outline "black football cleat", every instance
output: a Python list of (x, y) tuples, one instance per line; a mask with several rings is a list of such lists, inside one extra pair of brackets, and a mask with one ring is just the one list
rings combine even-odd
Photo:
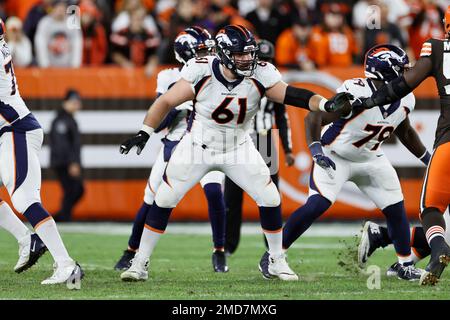
[(364, 268), (367, 261), (370, 256), (374, 253), (377, 248), (383, 247), (382, 242), (383, 238), (380, 230), (380, 226), (378, 224), (368, 221), (364, 225), (361, 237), (359, 240), (358, 249), (358, 264), (360, 268)]
[(399, 271), (402, 266), (400, 263), (396, 262), (390, 266), (386, 273), (386, 274), (388, 277), (392, 277), (397, 276)]
[(224, 251), (216, 250), (215, 250), (212, 255), (212, 261), (214, 272), (224, 273), (229, 271), (226, 260), (226, 255)]
[(269, 273), (269, 269), (270, 259), (269, 261), (270, 255), (268, 251), (265, 251), (265, 252), (261, 258), (259, 264), (259, 269), (262, 274), (263, 278), (267, 279), (271, 279), (274, 277)]
[(15, 273), (20, 273), (27, 270), (32, 267), (47, 250), (47, 248), (43, 242), (37, 234), (31, 234), (29, 240), (19, 244), (20, 248), (19, 249), (19, 259), (14, 269)]
[(397, 275), (398, 279), (402, 280), (413, 281), (419, 281), (424, 271), (424, 270), (415, 267), (413, 264), (405, 266), (400, 264), (398, 264), (398, 270)]
[(420, 285), (436, 285), (438, 282), (440, 277), (444, 270), (450, 263), (450, 247), (444, 240), (442, 244), (434, 253), (432, 249), (430, 261), (420, 279)]
[(117, 271), (124, 271), (128, 270), (131, 266), (132, 262), (132, 260), (135, 256), (136, 252), (133, 251), (126, 249), (123, 254), (119, 260), (116, 264), (114, 268)]

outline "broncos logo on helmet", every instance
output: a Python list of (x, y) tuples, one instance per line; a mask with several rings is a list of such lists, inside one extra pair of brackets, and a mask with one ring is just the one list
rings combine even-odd
[(228, 25), (219, 31), (216, 36), (217, 50), (217, 55), (221, 63), (240, 77), (249, 77), (253, 74), (257, 64), (257, 56), (258, 46), (252, 33), (244, 27), (240, 25)]
[(194, 27), (187, 28), (183, 31), (177, 35), (174, 44), (174, 50), (176, 59), (180, 62), (184, 64), (189, 60), (195, 57), (198, 57), (200, 52), (204, 51), (208, 54), (212, 53), (215, 46), (215, 41), (207, 30), (197, 26), (192, 26)]
[(394, 45), (388, 44), (381, 44), (383, 45), (378, 45), (372, 48), (366, 53), (365, 62), (365, 76), (372, 79), (384, 81), (390, 81), (400, 76), (409, 65), (409, 58), (404, 50)]

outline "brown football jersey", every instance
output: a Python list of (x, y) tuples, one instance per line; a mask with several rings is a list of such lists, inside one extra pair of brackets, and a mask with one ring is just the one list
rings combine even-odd
[(431, 39), (424, 42), (420, 55), (422, 59), (431, 59), (431, 69), (427, 76), (433, 76), (435, 79), (440, 97), (441, 109), (440, 117), (438, 121), (434, 146), (435, 148), (443, 143), (450, 142), (450, 39)]

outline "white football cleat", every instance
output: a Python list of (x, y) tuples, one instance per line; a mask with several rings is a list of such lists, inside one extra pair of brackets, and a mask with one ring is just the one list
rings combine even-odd
[(130, 268), (121, 274), (120, 278), (121, 276), (122, 281), (131, 282), (142, 281), (146, 281), (148, 278), (148, 270), (149, 260), (141, 257), (138, 252), (135, 256), (136, 257), (132, 260), (132, 264)]
[(52, 276), (42, 281), (41, 284), (46, 285), (52, 285), (57, 284), (66, 283), (76, 277), (81, 280), (84, 275), (79, 264), (72, 260), (71, 260), (64, 263), (58, 264), (55, 262), (53, 266), (54, 272)]
[(269, 262), (268, 271), (271, 276), (276, 277), (282, 280), (287, 281), (296, 281), (299, 279), (297, 275), (295, 273), (289, 266), (286, 260), (286, 255), (283, 253), (276, 255), (270, 255), (269, 258)]

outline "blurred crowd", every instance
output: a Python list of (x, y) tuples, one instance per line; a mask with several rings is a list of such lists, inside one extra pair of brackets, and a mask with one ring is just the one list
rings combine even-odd
[(363, 62), (364, 52), (372, 46), (387, 42), (398, 45), (406, 49), (412, 61), (419, 56), (422, 43), (430, 37), (443, 38), (442, 18), (449, 0), (142, 0), (0, 0), (0, 14), (6, 25), (6, 39), (11, 46), (15, 66), (66, 67), (96, 66), (107, 64), (115, 64), (124, 68), (143, 67), (149, 76), (153, 73), (157, 65), (175, 63), (172, 47), (173, 41), (178, 33), (188, 26), (197, 25), (206, 28), (213, 34), (228, 24), (242, 24), (251, 30), (257, 37), (267, 39), (276, 45), (276, 63), (280, 66), (309, 70), (330, 66), (345, 67)]

